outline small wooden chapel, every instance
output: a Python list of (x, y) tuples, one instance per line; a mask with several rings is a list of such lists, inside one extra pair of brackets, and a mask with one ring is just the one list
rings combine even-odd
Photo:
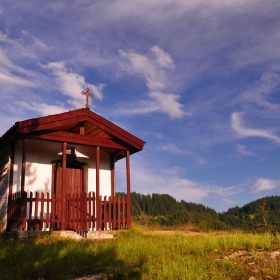
[[(131, 227), (131, 198), (130, 169), (130, 155), (142, 150), (145, 142), (97, 114), (91, 111), (88, 105), (88, 97), (92, 95), (87, 87), (86, 92), (82, 92), (86, 97), (86, 107), (58, 114), (16, 122), (0, 139), (0, 220), (6, 220), (6, 230), (40, 230), (44, 231), (61, 230), (89, 231), (106, 230), (111, 230)], [(115, 163), (122, 158), (126, 161), (126, 184), (127, 194), (123, 197), (116, 197), (115, 174)]]

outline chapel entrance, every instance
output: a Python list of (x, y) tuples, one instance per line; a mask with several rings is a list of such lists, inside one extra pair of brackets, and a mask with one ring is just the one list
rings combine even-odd
[(86, 230), (85, 221), (87, 218), (87, 210), (85, 178), (84, 168), (77, 166), (73, 167), (68, 165), (65, 169), (63, 177), (63, 167), (57, 167), (55, 172), (54, 185), (54, 191), (53, 193), (55, 198), (54, 215), (56, 221), (55, 224), (55, 228), (59, 230), (63, 230), (68, 229), (79, 231)]
[(58, 167), (57, 170), (56, 175), (56, 179), (55, 194), (58, 195), (64, 193), (74, 194), (75, 193), (80, 193), (84, 191), (83, 169), (77, 168), (66, 168), (65, 173), (65, 190), (62, 189), (62, 167)]

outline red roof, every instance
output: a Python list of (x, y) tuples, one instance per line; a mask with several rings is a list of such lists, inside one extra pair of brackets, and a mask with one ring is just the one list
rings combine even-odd
[[(0, 146), (4, 145), (9, 142), (21, 137), (42, 139), (46, 140), (64, 142), (93, 146), (103, 147), (112, 153), (118, 152), (119, 158), (123, 157), (120, 152), (123, 151), (129, 150), (131, 154), (142, 150), (145, 142), (97, 114), (87, 109), (79, 109), (64, 113), (26, 120), (15, 123), (0, 139)], [(80, 134), (80, 127), (83, 126), (84, 134)]]

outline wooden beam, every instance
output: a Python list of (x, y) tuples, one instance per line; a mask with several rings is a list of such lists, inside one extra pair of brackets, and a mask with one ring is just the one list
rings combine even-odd
[(22, 158), (21, 175), (21, 192), (23, 192), (25, 187), (25, 181), (26, 165), (26, 152), (27, 140), (25, 137), (23, 140), (22, 154)]
[(19, 129), (18, 133), (24, 134), (45, 129), (53, 129), (53, 128), (80, 122), (87, 121), (94, 125), (95, 125), (110, 134), (133, 146), (135, 148), (142, 151), (145, 142), (104, 118), (99, 115), (92, 112), (88, 110), (75, 110), (77, 111), (68, 112), (60, 114), (34, 119), (19, 122), (18, 125)]
[[(65, 142), (63, 142), (62, 151), (62, 180), (61, 195), (62, 200), (65, 197), (66, 191), (66, 157), (67, 143)], [(62, 206), (62, 211), (61, 215), (62, 219), (62, 230), (66, 229), (65, 228), (65, 211), (64, 213), (63, 208)]]
[(85, 134), (85, 122), (81, 122), (80, 125), (80, 134), (83, 135)]
[(11, 152), (10, 157), (11, 161), (10, 164), (9, 181), (9, 192), (8, 199), (7, 224), (7, 230), (11, 231), (10, 230), (11, 225), (12, 209), (12, 198), (13, 184), (14, 168), (14, 164), (15, 146), (15, 141), (12, 141), (11, 146)]
[(97, 216), (96, 230), (100, 230), (101, 223), (100, 216), (100, 204), (99, 206), (100, 200), (100, 177), (99, 179), (100, 173), (100, 147), (96, 147), (96, 218)]
[(106, 148), (121, 150), (128, 150), (125, 147), (120, 145), (109, 139), (105, 138), (96, 137), (88, 135), (84, 135), (73, 133), (61, 131), (55, 131), (40, 135), (31, 135), (30, 138), (46, 140), (52, 141), (65, 142), (69, 143), (85, 145)]
[(13, 181), (14, 167), (14, 163), (15, 147), (15, 142), (14, 140), (11, 144), (11, 158), (10, 156), (11, 161), (10, 165), (9, 182), (9, 195), (11, 195), (13, 190)]
[(130, 176), (130, 155), (128, 150), (126, 153), (126, 169), (127, 187), (127, 227), (130, 228), (131, 228), (131, 193)]
[(111, 195), (112, 197), (115, 196), (115, 167), (114, 156), (112, 153), (110, 157), (110, 161), (111, 177)]

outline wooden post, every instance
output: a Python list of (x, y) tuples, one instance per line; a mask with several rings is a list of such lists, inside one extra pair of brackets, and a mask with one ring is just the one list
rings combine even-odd
[(24, 190), (25, 186), (25, 180), (26, 162), (26, 149), (27, 139), (25, 138), (23, 140), (22, 155), (22, 159), (21, 178), (21, 198), (20, 217), (20, 230), (22, 230), (26, 227), (25, 223), (26, 219), (26, 208), (27, 198), (27, 194)]
[(100, 177), (99, 179), (100, 173), (100, 147), (96, 147), (96, 215), (97, 219), (96, 226), (96, 230), (100, 230), (101, 223), (100, 216)]
[(9, 187), (8, 200), (7, 223), (7, 230), (10, 231), (11, 223), (12, 200), (13, 184), (14, 165), (15, 144), (15, 142), (14, 140), (11, 144), (11, 155), (10, 159), (11, 159), (10, 165), (9, 180)]
[(64, 204), (64, 200), (66, 192), (66, 186), (65, 181), (66, 183), (66, 155), (67, 143), (65, 142), (63, 142), (62, 153), (62, 178), (61, 195), (60, 193), (61, 201), (61, 229), (64, 230), (65, 230), (65, 217)]
[[(127, 187), (127, 227), (130, 228), (131, 228), (131, 195), (130, 178), (130, 155), (129, 151), (126, 151), (126, 169)], [(124, 212), (123, 210), (123, 214), (124, 216)]]
[(85, 125), (84, 124), (86, 123), (82, 122), (80, 124), (80, 134), (83, 135), (85, 134)]
[(115, 196), (115, 167), (114, 156), (112, 153), (110, 158), (111, 172), (111, 196)]
[(25, 184), (25, 179), (26, 163), (26, 149), (27, 139), (25, 138), (23, 139), (22, 156), (22, 160), (21, 177), (21, 192), (25, 191), (24, 190)]

